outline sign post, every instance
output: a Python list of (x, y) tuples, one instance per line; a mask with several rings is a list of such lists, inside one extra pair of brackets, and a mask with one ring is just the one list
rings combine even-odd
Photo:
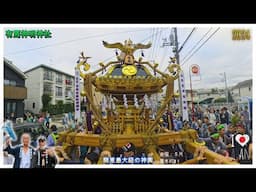
[(189, 70), (190, 82), (191, 99), (192, 113), (192, 121), (194, 121), (194, 111), (193, 96), (192, 81), (191, 75), (192, 77), (192, 75), (195, 76), (200, 76), (200, 69), (199, 65), (195, 64), (191, 65), (191, 66)]

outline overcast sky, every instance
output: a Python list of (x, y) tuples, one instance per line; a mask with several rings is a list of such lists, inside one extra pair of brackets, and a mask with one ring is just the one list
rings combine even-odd
[[(19, 68), (23, 71), (25, 71), (40, 64), (46, 64), (70, 74), (74, 75), (74, 68), (80, 52), (84, 51), (86, 56), (93, 57), (87, 61), (91, 64), (92, 70), (98, 68), (98, 63), (104, 61), (105, 63), (115, 58), (115, 49), (105, 49), (102, 44), (102, 40), (112, 43), (117, 42), (123, 42), (129, 38), (135, 43), (148, 43), (150, 40), (153, 44), (151, 48), (144, 51), (145, 56), (144, 60), (154, 60), (158, 63), (161, 70), (165, 70), (168, 64), (169, 57), (173, 55), (171, 46), (161, 47), (163, 43), (163, 38), (169, 38), (171, 32), (171, 28), (157, 28), (153, 26), (141, 28), (137, 27), (129, 28), (125, 27), (107, 28), (45, 28), (40, 29), (49, 29), (52, 33), (52, 39), (10, 39), (4, 38), (4, 56), (15, 64)], [(213, 28), (209, 31), (210, 28), (197, 27), (189, 39), (180, 53), (181, 64), (185, 75), (186, 89), (189, 89), (189, 74), (188, 69), (191, 64), (199, 64), (201, 71), (201, 81), (193, 81), (193, 88), (223, 88), (225, 83), (221, 81), (222, 77), (220, 73), (226, 72), (228, 86), (232, 86), (244, 80), (252, 79), (252, 41), (232, 41), (232, 28), (221, 28), (184, 64), (184, 58), (202, 37), (208, 32), (208, 34), (202, 40), (195, 49), (201, 45), (217, 28)], [(182, 28), (178, 27), (178, 39), (180, 47), (184, 41), (192, 30), (192, 28)], [(142, 51), (137, 51), (135, 57), (140, 55)], [(39, 28), (21, 28), (30, 30)]]

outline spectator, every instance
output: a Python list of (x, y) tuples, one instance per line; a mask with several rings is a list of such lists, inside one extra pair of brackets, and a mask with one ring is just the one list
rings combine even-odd
[(54, 168), (57, 163), (57, 158), (53, 150), (53, 149), (47, 147), (46, 144), (46, 140), (45, 136), (39, 136), (37, 140), (38, 140), (38, 148), (35, 152), (33, 156), (32, 164), (32, 168)]
[(210, 150), (217, 153), (220, 150), (226, 150), (226, 148), (225, 144), (221, 141), (220, 142), (220, 137), (219, 133), (215, 132), (211, 134), (209, 138), (205, 138), (204, 140), (206, 144), (206, 145), (208, 148)]
[(213, 109), (211, 109), (209, 113), (209, 122), (214, 125), (216, 124), (216, 117)]
[(31, 139), (29, 134), (25, 133), (21, 136), (21, 145), (18, 145), (14, 147), (11, 146), (11, 140), (9, 139), (6, 140), (6, 148), (3, 150), (5, 151), (9, 154), (13, 155), (15, 159), (14, 162), (13, 168), (31, 168), (32, 166), (32, 159), (34, 151), (34, 149), (30, 144)]
[(65, 113), (62, 119), (62, 123), (64, 127), (64, 129), (67, 129), (68, 127), (68, 117), (67, 119), (66, 115)]
[(230, 137), (236, 133), (236, 127), (234, 125), (231, 124), (228, 126), (228, 130), (225, 134), (230, 138), (232, 138)]
[(197, 131), (198, 132), (199, 131), (198, 118), (195, 116), (193, 121), (191, 125), (191, 128)]
[(204, 117), (202, 126), (201, 127), (199, 130), (199, 136), (203, 138), (205, 138), (209, 137), (208, 130), (208, 129), (209, 124), (210, 126), (209, 119), (208, 117)]
[(250, 124), (250, 116), (248, 110), (248, 106), (245, 106), (244, 110), (241, 112), (241, 116), (243, 116), (244, 117), (243, 122), (245, 124), (246, 132), (249, 133), (251, 129)]
[(208, 134), (209, 136), (213, 133), (217, 131), (215, 126), (214, 125), (209, 123), (208, 126)]
[(46, 121), (44, 122), (46, 127), (48, 128), (46, 129), (49, 129), (50, 121), (50, 115), (47, 111), (46, 114), (46, 116), (44, 120)]
[(218, 108), (215, 113), (216, 119), (216, 124), (220, 122), (220, 113)]
[(182, 123), (179, 117), (178, 116), (174, 116), (173, 125), (174, 123), (174, 130), (177, 131), (181, 130), (182, 128)]
[(44, 118), (45, 117), (41, 116), (38, 121), (39, 123), (43, 123), (44, 122)]
[(51, 129), (51, 133), (48, 135), (47, 140), (47, 144), (49, 147), (54, 146), (58, 145), (57, 144), (57, 142), (59, 135), (58, 137), (57, 129), (56, 125), (52, 125), (50, 129)]
[(227, 109), (228, 108), (224, 107), (221, 109), (220, 118), (220, 123), (225, 125), (225, 126), (229, 124), (229, 115), (227, 111)]
[(231, 138), (228, 137), (225, 133), (225, 126), (221, 124), (217, 126), (217, 130), (220, 136), (220, 141), (222, 141), (226, 146), (230, 144), (231, 144)]

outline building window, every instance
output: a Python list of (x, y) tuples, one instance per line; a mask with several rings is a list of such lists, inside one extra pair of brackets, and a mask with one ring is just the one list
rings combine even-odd
[(4, 85), (10, 85), (10, 81), (6, 79), (4, 81)]
[(72, 97), (72, 90), (68, 88), (68, 89), (65, 90), (65, 97)]
[(13, 102), (12, 105), (12, 112), (16, 112), (16, 102)]
[(55, 95), (58, 97), (61, 97), (62, 95), (62, 88), (60, 87), (56, 87), (55, 91)]
[(48, 80), (53, 81), (53, 72), (48, 70), (44, 70), (44, 80)]
[(9, 113), (11, 113), (11, 103), (9, 102), (8, 101), (6, 107), (7, 105), (6, 109), (7, 107), (6, 111), (7, 115)]
[(15, 80), (9, 80), (5, 79), (4, 81), (4, 85), (14, 86), (18, 85), (17, 84)]
[(35, 102), (33, 102), (32, 107), (34, 110), (35, 106)]
[(73, 81), (71, 77), (66, 77), (65, 84), (68, 85), (72, 85)]
[(62, 74), (57, 74), (56, 79), (56, 83), (58, 84), (62, 84), (63, 80), (62, 82)]
[(16, 86), (16, 81), (12, 80), (10, 80), (10, 85), (12, 86)]
[(6, 113), (8, 114), (17, 112), (16, 111), (16, 102), (7, 102), (6, 109)]
[(48, 83), (44, 83), (43, 92), (44, 94), (48, 94), (48, 95), (52, 96), (53, 88), (52, 90), (52, 85)]

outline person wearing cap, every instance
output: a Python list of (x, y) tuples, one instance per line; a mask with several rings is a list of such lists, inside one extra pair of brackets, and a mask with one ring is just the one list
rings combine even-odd
[(252, 162), (252, 138), (250, 135), (246, 134), (246, 128), (242, 124), (238, 124), (237, 127), (237, 133), (235, 134), (233, 138), (234, 152), (234, 158), (241, 164), (251, 164)]
[(38, 147), (35, 152), (33, 156), (32, 163), (32, 168), (54, 168), (57, 163), (57, 158), (53, 150), (52, 149), (47, 147), (46, 142), (46, 137), (44, 136), (39, 136), (37, 140), (38, 142)]
[(59, 135), (58, 137), (57, 129), (56, 125), (52, 125), (50, 129), (51, 129), (51, 134), (48, 135), (47, 140), (47, 144), (49, 147), (54, 146), (58, 145), (57, 144), (57, 142)]
[(226, 150), (226, 145), (221, 141), (220, 140), (220, 136), (218, 132), (215, 132), (211, 133), (211, 134), (209, 138), (201, 138), (205, 141), (205, 145), (209, 148), (208, 149), (214, 152), (218, 152), (220, 150)]
[(225, 126), (223, 124), (219, 124), (218, 126), (217, 124), (217, 130), (220, 136), (220, 140), (226, 145), (232, 144), (231, 143), (231, 138), (228, 137), (225, 133)]

